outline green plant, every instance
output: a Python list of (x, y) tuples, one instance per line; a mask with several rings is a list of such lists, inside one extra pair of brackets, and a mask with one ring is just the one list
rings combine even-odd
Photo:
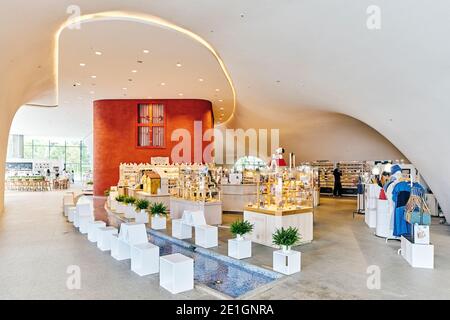
[(286, 229), (282, 227), (281, 229), (277, 229), (273, 235), (272, 236), (273, 244), (280, 246), (287, 246), (289, 247), (294, 245), (300, 241), (301, 237), (299, 233), (297, 228), (290, 227)]
[(150, 211), (152, 215), (167, 215), (167, 210), (166, 206), (162, 203), (153, 203), (150, 207)]
[(126, 204), (134, 204), (136, 201), (137, 200), (133, 197), (125, 197), (124, 202)]
[(245, 220), (243, 221), (238, 220), (238, 221), (233, 222), (231, 225), (230, 230), (233, 235), (241, 235), (241, 236), (251, 232), (253, 230), (253, 226), (250, 222)]
[(127, 196), (121, 195), (120, 195), (116, 197), (115, 200), (121, 203), (124, 202), (124, 201), (126, 197)]
[(147, 210), (149, 206), (149, 201), (148, 201), (144, 199), (138, 199), (135, 203), (135, 205), (136, 209), (141, 210)]
[(85, 184), (89, 185), (93, 185), (94, 184), (93, 181), (89, 181)]

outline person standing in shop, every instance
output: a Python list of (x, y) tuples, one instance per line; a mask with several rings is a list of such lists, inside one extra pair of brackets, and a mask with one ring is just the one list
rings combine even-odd
[(333, 195), (336, 196), (342, 196), (342, 188), (341, 179), (342, 173), (339, 167), (339, 165), (338, 164), (334, 170), (333, 169), (334, 182)]

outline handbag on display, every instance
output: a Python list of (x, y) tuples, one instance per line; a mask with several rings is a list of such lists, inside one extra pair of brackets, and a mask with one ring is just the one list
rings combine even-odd
[(405, 220), (409, 223), (413, 225), (415, 224), (422, 225), (431, 225), (431, 217), (430, 213), (425, 212), (421, 211), (416, 209), (417, 210), (411, 211), (406, 210), (405, 213)]

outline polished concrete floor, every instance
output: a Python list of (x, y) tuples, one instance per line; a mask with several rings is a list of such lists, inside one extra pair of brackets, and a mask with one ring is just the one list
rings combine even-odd
[[(6, 197), (6, 211), (0, 218), (0, 299), (214, 299), (218, 297), (199, 288), (184, 294), (172, 295), (159, 287), (158, 275), (139, 277), (130, 271), (129, 261), (117, 261), (111, 258), (109, 252), (101, 252), (66, 221), (61, 212), (62, 192), (32, 193), (9, 192)], [(384, 240), (374, 236), (372, 231), (366, 227), (363, 216), (351, 217), (356, 204), (352, 199), (322, 199), (320, 207), (315, 211), (314, 242), (295, 248), (302, 252), (302, 273), (284, 277), (273, 285), (251, 294), (249, 298), (264, 299), (450, 299), (450, 227), (434, 221), (431, 229), (432, 241), (435, 246), (435, 270), (412, 269), (397, 253), (400, 243), (396, 241), (390, 241), (386, 244)], [(272, 264), (272, 249), (253, 244), (253, 256), (248, 262), (269, 268)], [(369, 266), (377, 266), (380, 271), (380, 289), (368, 289), (367, 284)], [(67, 282), (71, 275), (67, 271), (70, 266), (79, 266), (81, 289), (68, 289)], [(227, 227), (220, 229), (220, 243), (217, 251), (226, 253), (226, 241), (230, 236)], [(229, 224), (240, 216), (235, 214), (224, 214), (224, 225)], [(104, 216), (100, 201), (97, 201), (97, 217)]]

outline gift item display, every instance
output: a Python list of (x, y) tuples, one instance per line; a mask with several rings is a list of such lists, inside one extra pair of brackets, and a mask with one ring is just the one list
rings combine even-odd
[(218, 201), (221, 199), (220, 186), (221, 173), (222, 169), (218, 168), (213, 165), (195, 165), (191, 166), (186, 166), (180, 167), (179, 175), (175, 189), (175, 192), (171, 195), (176, 198), (180, 198), (186, 200), (207, 202)]

